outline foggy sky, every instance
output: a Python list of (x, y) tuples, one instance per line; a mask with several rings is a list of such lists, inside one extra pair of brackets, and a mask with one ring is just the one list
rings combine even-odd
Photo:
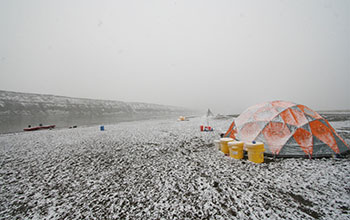
[(250, 106), (264, 101), (283, 100), (304, 104), (315, 110), (334, 109), (350, 109), (350, 1), (292, 0), (288, 1), (178, 0), (129, 0), (125, 1), (59, 0), (54, 1), (38, 0), (0, 0), (0, 90), (50, 94), (77, 97), (154, 103), (180, 106), (205, 110), (210, 107), (214, 113), (239, 113)]

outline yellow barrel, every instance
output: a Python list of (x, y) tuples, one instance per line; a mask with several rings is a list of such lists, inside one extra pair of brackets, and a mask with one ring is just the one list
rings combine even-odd
[(231, 141), (233, 142), (229, 142), (228, 145), (229, 149), (229, 153), (230, 157), (237, 159), (242, 159), (243, 157), (243, 150), (244, 142), (240, 141)]
[(216, 150), (221, 150), (220, 140), (214, 140), (214, 146)]
[(221, 151), (225, 154), (229, 154), (228, 142), (232, 142), (234, 140), (231, 138), (222, 138), (220, 139)]
[(245, 143), (245, 147), (248, 151), (248, 160), (249, 160), (256, 163), (263, 163), (264, 161), (264, 153), (265, 149), (264, 148), (264, 144), (260, 142), (253, 142), (255, 143), (250, 142), (249, 143)]

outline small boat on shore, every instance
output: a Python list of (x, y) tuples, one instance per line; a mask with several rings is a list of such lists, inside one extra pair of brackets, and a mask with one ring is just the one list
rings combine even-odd
[(50, 125), (48, 126), (44, 126), (30, 127), (22, 129), (25, 131), (32, 131), (46, 129), (51, 129), (55, 128), (55, 125)]

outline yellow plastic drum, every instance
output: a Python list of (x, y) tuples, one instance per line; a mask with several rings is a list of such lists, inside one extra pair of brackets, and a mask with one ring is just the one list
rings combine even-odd
[(220, 140), (214, 140), (214, 146), (216, 150), (221, 150)]
[(249, 160), (256, 163), (263, 163), (264, 161), (264, 153), (265, 149), (264, 148), (264, 144), (260, 142), (256, 142), (254, 143), (248, 142), (250, 143), (245, 143), (245, 148), (247, 149), (248, 153), (248, 160)]
[(237, 159), (242, 159), (243, 157), (243, 152), (244, 142), (240, 141), (232, 141), (234, 142), (229, 142), (228, 145), (229, 149), (229, 153), (230, 157)]
[(234, 140), (231, 138), (222, 138), (220, 139), (221, 151), (225, 154), (229, 154), (228, 142), (232, 142)]

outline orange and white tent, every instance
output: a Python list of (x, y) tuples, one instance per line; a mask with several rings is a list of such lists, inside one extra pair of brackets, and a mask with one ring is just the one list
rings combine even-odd
[(265, 153), (272, 155), (284, 157), (291, 157), (302, 156), (315, 157), (336, 155), (348, 152), (350, 149), (346, 142), (342, 139), (329, 122), (316, 112), (303, 105), (293, 103), (284, 101), (272, 101), (252, 106), (246, 110), (232, 123), (225, 136), (248, 142), (257, 141), (265, 143)]

